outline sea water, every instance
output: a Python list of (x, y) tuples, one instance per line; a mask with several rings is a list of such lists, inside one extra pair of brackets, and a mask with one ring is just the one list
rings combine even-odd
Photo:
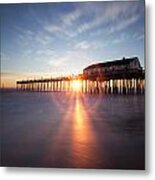
[(77, 168), (94, 168), (117, 169), (144, 169), (145, 165), (145, 116), (144, 95), (96, 95), (75, 93), (49, 92), (31, 92), (9, 91), (5, 91), (1, 93), (1, 104), (0, 108), (1, 116), (1, 166), (44, 167)]

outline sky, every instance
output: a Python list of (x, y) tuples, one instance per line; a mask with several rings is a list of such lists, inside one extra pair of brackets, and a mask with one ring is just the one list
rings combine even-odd
[(145, 63), (144, 48), (144, 0), (139, 0), (137, 1), (116, 1), (112, 2), (108, 1), (98, 2), (82, 2), (50, 3), (16, 4), (0, 4), (0, 15), (1, 19), (0, 30), (1, 49), (0, 53), (1, 57), (1, 85), (8, 87), (14, 87), (17, 80), (34, 79), (45, 77), (49, 77), (64, 76), (81, 73), (84, 68), (91, 64), (113, 60), (120, 59), (124, 57), (138, 57), (143, 68)]

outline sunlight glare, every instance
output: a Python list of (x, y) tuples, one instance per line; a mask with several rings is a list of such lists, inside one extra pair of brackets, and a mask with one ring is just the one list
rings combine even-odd
[(73, 79), (72, 84), (73, 91), (79, 92), (81, 90), (82, 86), (82, 82), (79, 80), (74, 80)]

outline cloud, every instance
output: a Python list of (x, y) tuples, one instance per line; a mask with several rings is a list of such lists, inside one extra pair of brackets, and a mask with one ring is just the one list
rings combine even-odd
[(53, 38), (45, 33), (46, 32), (41, 32), (37, 34), (36, 35), (36, 36), (34, 40), (38, 42), (42, 45), (45, 46), (43, 45), (47, 45), (51, 43), (52, 41), (53, 43)]
[(76, 10), (69, 13), (61, 17), (62, 22), (67, 26), (69, 26), (73, 25), (73, 23), (79, 19), (82, 15), (83, 11), (80, 10), (82, 9), (76, 9)]
[(53, 56), (55, 53), (55, 51), (50, 49), (39, 49), (36, 51), (36, 55), (41, 56), (47, 57), (48, 56)]
[(129, 34), (125, 33), (121, 33), (121, 34), (117, 36), (117, 37), (112, 40), (112, 44), (118, 44), (123, 43), (130, 39), (131, 38)]
[[(39, 25), (41, 30), (47, 32), (47, 36), (49, 32), (53, 36), (62, 38), (72, 38), (76, 37), (81, 34), (89, 31), (93, 32), (95, 28), (95, 30), (98, 35), (103, 33), (101, 31), (99, 32), (99, 28), (105, 30), (108, 26), (108, 32), (112, 33), (116, 31), (120, 31), (128, 27), (139, 19), (139, 14), (144, 10), (140, 7), (140, 3), (135, 1), (125, 2), (96, 2), (98, 3), (89, 2), (78, 4), (77, 3), (74, 9), (67, 12), (60, 12), (62, 13), (55, 12), (55, 14), (51, 13), (54, 11), (47, 11), (48, 16), (44, 16), (40, 17), (33, 8), (30, 8), (30, 13), (35, 22)], [(43, 45), (47, 45), (49, 41), (49, 37), (45, 38), (42, 36), (38, 36), (29, 30), (25, 33), (28, 38), (32, 38), (33, 35), (37, 36), (37, 41)], [(52, 17), (56, 17), (55, 19)]]
[(17, 38), (17, 42), (22, 45), (38, 45), (38, 43), (44, 46), (45, 45), (46, 45), (52, 42), (53, 40), (53, 38), (44, 31), (39, 29), (40, 30), (34, 31), (28, 29), (24, 29), (20, 27), (16, 27), (16, 31), (18, 35)]
[(62, 30), (61, 26), (52, 24), (48, 24), (50, 25), (45, 26), (45, 30), (46, 30), (51, 33), (55, 33), (63, 31)]
[(70, 75), (73, 74), (77, 74), (81, 72), (82, 72), (83, 68), (87, 66), (90, 62), (91, 65), (92, 59), (91, 55), (87, 52), (79, 50), (71, 50), (73, 51), (68, 51), (60, 55), (53, 57), (50, 60), (49, 58), (48, 64), (51, 66), (52, 72), (57, 72), (59, 75), (64, 74)]
[[(144, 10), (140, 10), (137, 2), (123, 2), (125, 3), (119, 2), (110, 2), (107, 6), (105, 2), (104, 6), (90, 6), (88, 14), (89, 13), (95, 14), (94, 15), (91, 20), (83, 23), (78, 27), (78, 33), (81, 33), (92, 30), (99, 27), (101, 28), (101, 26), (106, 28), (106, 26), (110, 26), (110, 30), (111, 34), (113, 32), (122, 30), (128, 27), (132, 24), (133, 24), (139, 19), (140, 15), (140, 13)], [(96, 31), (96, 33), (98, 33), (100, 34), (101, 32)]]
[(89, 49), (91, 47), (90, 43), (89, 43), (86, 41), (80, 41), (82, 42), (78, 42), (75, 46), (75, 49), (84, 49), (82, 50)]
[(58, 58), (55, 57), (51, 59), (48, 61), (48, 65), (49, 64), (55, 67), (63, 66), (64, 63), (68, 61), (68, 57), (56, 57)]
[(137, 32), (133, 34), (132, 37), (133, 39), (138, 41), (143, 40), (144, 40), (145, 36), (144, 37), (144, 32), (138, 33), (140, 32)]
[(1, 76), (3, 80), (8, 80), (6, 79), (10, 80), (14, 80), (16, 82), (18, 80), (34, 79), (41, 78), (43, 76), (47, 77), (51, 77), (52, 73), (38, 72), (1, 72)]
[[(130, 25), (135, 23), (139, 18), (140, 14), (143, 10), (140, 7), (138, 2), (134, 2), (129, 1), (131, 2), (101, 2), (95, 3), (89, 2), (82, 4), (80, 4), (76, 5), (75, 9), (66, 13), (62, 12), (61, 14), (55, 16), (58, 18), (54, 20), (56, 21), (50, 21), (46, 20), (46, 24), (43, 20), (42, 25), (42, 27), (46, 32), (58, 37), (65, 38), (72, 38), (76, 37), (81, 34), (90, 31), (88, 32), (93, 32), (95, 28), (95, 30), (98, 35), (103, 33), (101, 31), (99, 32), (99, 28), (105, 30), (108, 26), (108, 33), (110, 28), (110, 33), (112, 33), (116, 31), (120, 31), (130, 26)], [(39, 22), (41, 25), (40, 21), (41, 21), (39, 18)]]
[(20, 27), (16, 27), (17, 36), (16, 39), (16, 45), (17, 45), (16, 49), (18, 49), (18, 56), (22, 57), (22, 59), (29, 60), (39, 60), (45, 58), (43, 59), (47, 59), (47, 57), (54, 55), (55, 52), (53, 46), (52, 47), (53, 41), (53, 37), (46, 32), (42, 30), (38, 29), (36, 32), (28, 29), (24, 29)]
[(139, 40), (144, 40), (144, 34), (140, 34), (142, 35), (140, 35), (136, 38), (139, 42)]
[(134, 15), (136, 16), (133, 16), (121, 21), (118, 23), (117, 23), (110, 28), (109, 33), (109, 34), (119, 31), (123, 30), (135, 23), (139, 18), (139, 15)]

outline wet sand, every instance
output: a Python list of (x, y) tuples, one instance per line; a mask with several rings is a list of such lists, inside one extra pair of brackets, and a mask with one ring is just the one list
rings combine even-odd
[(1, 140), (2, 166), (50, 167), (71, 168), (92, 168), (115, 169), (145, 169), (145, 117), (144, 96), (142, 95), (82, 95), (75, 93), (56, 93), (20, 92), (3, 92), (1, 95), (1, 133), (2, 137)]

